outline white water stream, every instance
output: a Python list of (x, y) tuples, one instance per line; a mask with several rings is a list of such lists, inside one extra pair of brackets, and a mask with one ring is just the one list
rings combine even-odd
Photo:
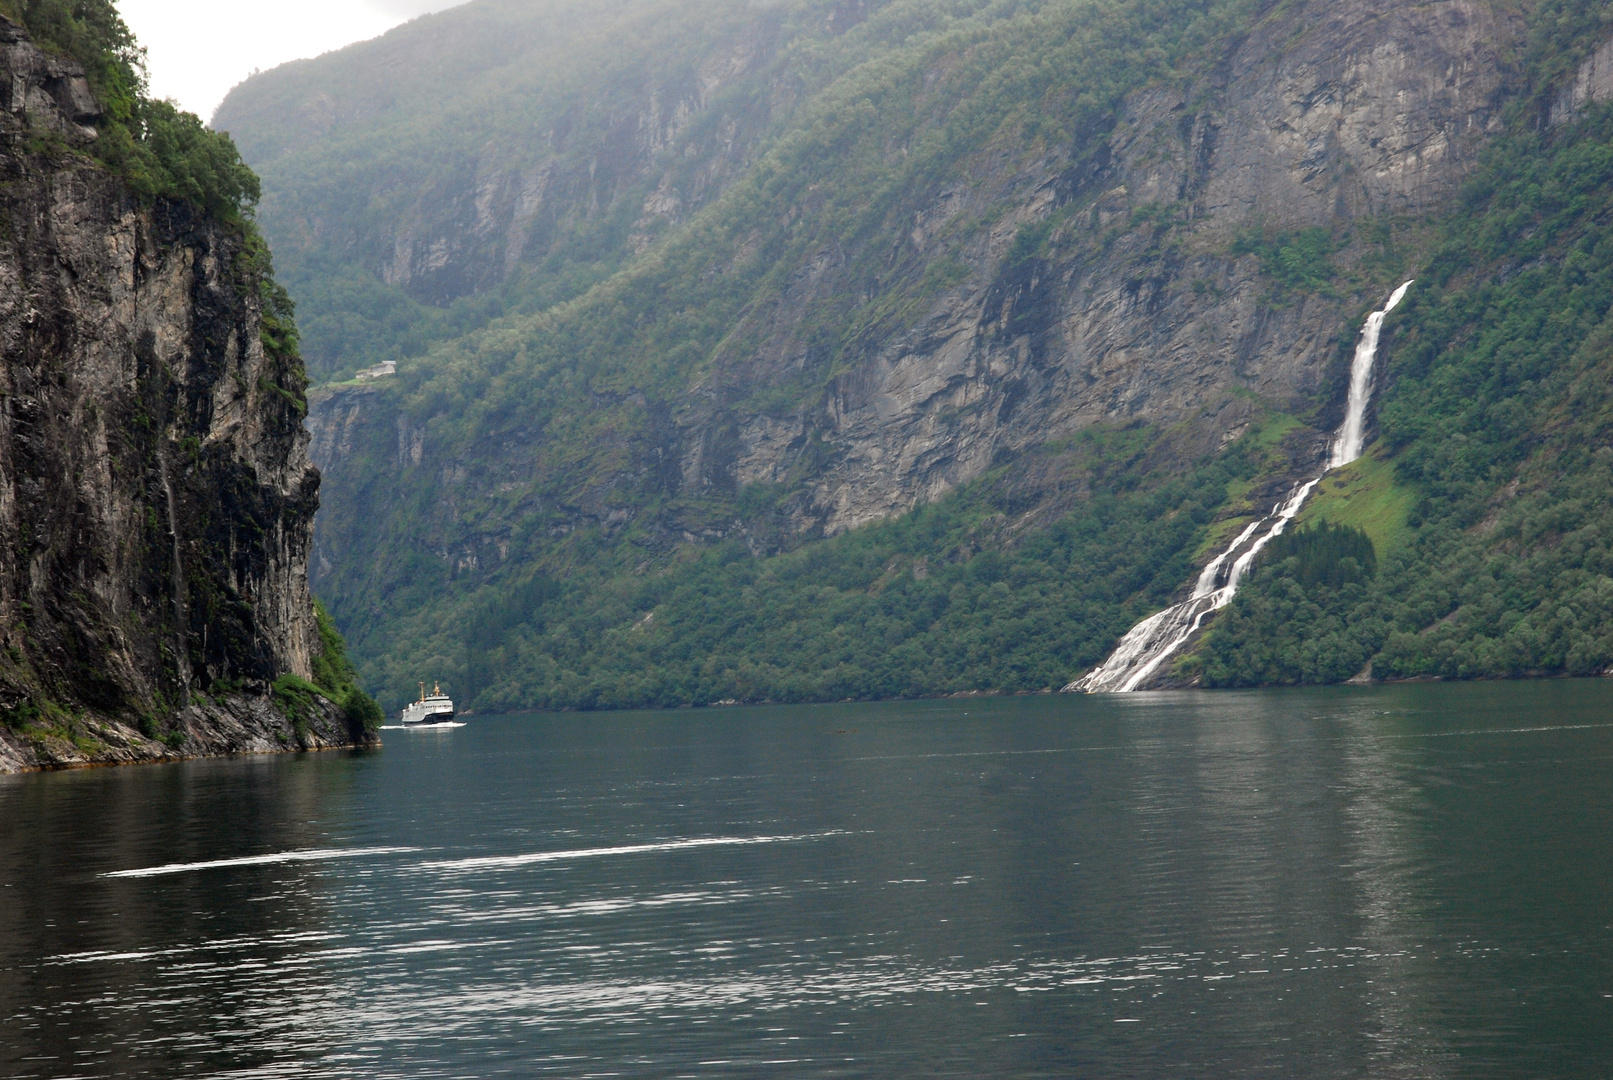
[(1384, 308), (1368, 315), (1353, 357), (1345, 418), (1330, 446), (1324, 471), (1299, 487), (1263, 517), (1249, 524), (1236, 539), (1203, 569), (1188, 598), (1140, 622), (1125, 635), (1108, 658), (1090, 673), (1064, 687), (1065, 692), (1133, 692), (1200, 629), (1208, 615), (1230, 603), (1239, 583), (1262, 548), (1284, 531), (1326, 472), (1358, 459), (1363, 451), (1365, 413), (1373, 391), (1376, 354), (1383, 321), (1404, 296), (1412, 281), (1405, 282), (1393, 292)]

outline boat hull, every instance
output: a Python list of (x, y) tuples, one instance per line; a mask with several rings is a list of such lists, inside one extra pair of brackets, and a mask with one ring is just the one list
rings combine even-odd
[(446, 712), (429, 714), (421, 719), (404, 719), (402, 722), (404, 727), (422, 727), (443, 724), (453, 721), (456, 715), (452, 710)]

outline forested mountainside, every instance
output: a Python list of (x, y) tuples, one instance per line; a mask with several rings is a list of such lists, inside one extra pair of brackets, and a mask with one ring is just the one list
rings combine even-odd
[(0, 1), (0, 618), (0, 770), (364, 742), (378, 711), (358, 688), (335, 627), (315, 610), (306, 578), (319, 476), (306, 455), (304, 380), (289, 309), (249, 215), (257, 181), (228, 143), (192, 116), (144, 96), (137, 48), (109, 2)]
[[(518, 4), (480, 0), (344, 51), (248, 80), (215, 117), (264, 177), (263, 219), (309, 327), (311, 365), (334, 384), (315, 395), (313, 452), (328, 476), (314, 575), (364, 670), (398, 699), (417, 678), (443, 676), (477, 709), (789, 700), (1057, 687), (1098, 660), (1135, 618), (1167, 603), (1214, 547), (1313, 470), (1342, 409), (1349, 354), (1363, 315), (1405, 278), (1419, 282), (1388, 322), (1372, 452), (1330, 479), (1304, 516), (1363, 530), (1375, 553), (1370, 576), (1335, 534), (1281, 553), (1168, 677), (1219, 684), (1394, 675), (1600, 670), (1597, 650), (1562, 645), (1608, 639), (1596, 498), (1602, 165), (1608, 151), (1609, 9), (1594, 3), (1144, 1)], [(361, 385), (338, 380), (377, 358), (399, 360), (398, 375)]]

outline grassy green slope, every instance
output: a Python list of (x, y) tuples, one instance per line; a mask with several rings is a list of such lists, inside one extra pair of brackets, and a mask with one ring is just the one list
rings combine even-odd
[(1385, 458), (1381, 447), (1372, 447), (1365, 456), (1325, 477), (1297, 518), (1296, 525), (1300, 528), (1313, 527), (1322, 522), (1361, 530), (1368, 536), (1377, 551), (1386, 552), (1398, 549), (1415, 535), (1410, 525), (1418, 497), (1416, 489), (1397, 479), (1395, 467)]

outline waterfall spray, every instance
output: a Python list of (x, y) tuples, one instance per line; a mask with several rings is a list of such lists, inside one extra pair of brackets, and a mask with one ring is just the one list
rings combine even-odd
[(1368, 315), (1352, 361), (1345, 418), (1330, 445), (1327, 461), (1322, 473), (1298, 487), (1265, 516), (1253, 522), (1202, 570), (1188, 598), (1140, 622), (1123, 637), (1109, 657), (1085, 676), (1063, 688), (1066, 692), (1129, 692), (1135, 690), (1200, 629), (1207, 616), (1230, 603), (1241, 580), (1262, 548), (1282, 533), (1328, 470), (1350, 463), (1362, 455), (1366, 412), (1373, 391), (1377, 348), (1384, 318), (1402, 299), (1412, 282), (1408, 280), (1394, 291), (1383, 308)]

